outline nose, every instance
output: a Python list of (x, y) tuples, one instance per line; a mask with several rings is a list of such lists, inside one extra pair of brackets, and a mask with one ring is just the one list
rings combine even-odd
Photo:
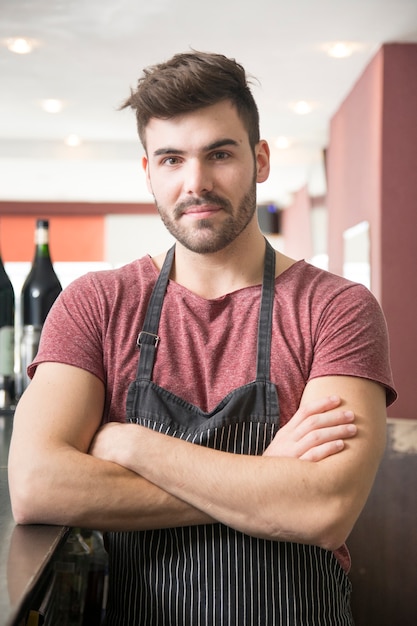
[(200, 195), (208, 192), (213, 189), (213, 182), (209, 165), (198, 159), (190, 159), (185, 167), (184, 190), (188, 195)]

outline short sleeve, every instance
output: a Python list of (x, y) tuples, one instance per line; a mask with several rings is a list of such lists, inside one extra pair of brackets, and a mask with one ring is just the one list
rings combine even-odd
[(59, 362), (85, 369), (98, 377), (104, 382), (105, 376), (103, 365), (102, 330), (101, 316), (102, 310), (102, 303), (94, 283), (92, 274), (86, 274), (69, 285), (58, 297), (50, 311), (43, 327), (38, 354), (28, 369), (29, 376), (33, 378), (37, 365), (43, 362)]
[(335, 295), (323, 310), (318, 321), (314, 341), (314, 354), (310, 374), (310, 378), (326, 375), (350, 375), (366, 378), (382, 384), (386, 389), (388, 407), (398, 397), (393, 386), (389, 357), (389, 344), (387, 326), (381, 307), (371, 292), (362, 285), (352, 283)]

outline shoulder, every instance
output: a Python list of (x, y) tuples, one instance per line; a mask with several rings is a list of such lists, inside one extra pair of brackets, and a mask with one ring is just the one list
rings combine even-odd
[(379, 333), (382, 338), (387, 335), (385, 317), (378, 301), (367, 287), (302, 261), (298, 261), (276, 278), (275, 289), (275, 307), (276, 315), (284, 325), (306, 332), (316, 346), (318, 341), (332, 337), (340, 341), (341, 333), (355, 335), (359, 333)]
[(362, 300), (375, 302), (375, 298), (368, 288), (361, 284), (349, 280), (343, 277), (312, 265), (304, 261), (297, 261), (281, 274), (278, 277), (276, 284), (277, 290), (292, 295), (292, 297), (308, 302), (313, 302), (322, 308), (335, 300), (348, 299), (355, 301), (360, 301)]
[(115, 269), (95, 271), (96, 272), (89, 272), (75, 280), (64, 290), (63, 295), (68, 298), (72, 298), (77, 294), (80, 296), (95, 297), (109, 299), (117, 298), (120, 293), (125, 293), (134, 287), (137, 291), (148, 285), (153, 285), (157, 276), (157, 271), (148, 255), (139, 259)]
[(347, 279), (343, 277), (313, 266), (305, 262), (300, 269), (299, 283), (300, 293), (304, 293), (309, 306), (312, 311), (317, 311), (316, 319), (321, 324), (327, 321), (336, 327), (351, 324), (369, 332), (378, 332), (387, 335), (385, 316), (377, 299), (370, 289), (364, 285)]
[(52, 319), (61, 321), (69, 317), (74, 319), (82, 327), (94, 325), (105, 326), (113, 317), (120, 322), (122, 318), (131, 316), (136, 310), (140, 304), (145, 306), (148, 301), (157, 277), (158, 273), (149, 257), (144, 257), (119, 268), (86, 273), (69, 284), (60, 295), (51, 310), (50, 315)]
[(384, 385), (387, 391), (387, 404), (392, 403), (396, 396), (390, 367), (388, 330), (383, 310), (373, 293), (365, 286), (301, 261), (291, 267), (285, 278), (291, 286), (292, 296), (292, 309), (296, 310), (294, 323), (310, 337), (312, 342), (312, 363), (309, 378), (332, 375), (346, 375), (369, 379)]

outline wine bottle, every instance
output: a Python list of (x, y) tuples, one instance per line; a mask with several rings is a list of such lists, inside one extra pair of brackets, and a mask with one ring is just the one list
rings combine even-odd
[(38, 349), (41, 331), (46, 318), (54, 302), (62, 290), (60, 282), (54, 270), (49, 249), (49, 220), (38, 219), (36, 223), (35, 238), (35, 254), (31, 269), (23, 285), (21, 295), (22, 327), (21, 350), (21, 369), (24, 389), (29, 382), (26, 372), (27, 367), (35, 357)]
[(0, 254), (0, 409), (7, 409), (11, 407), (14, 399), (14, 355), (15, 345), (14, 341), (15, 319), (15, 298), (13, 286), (5, 270), (2, 259)]

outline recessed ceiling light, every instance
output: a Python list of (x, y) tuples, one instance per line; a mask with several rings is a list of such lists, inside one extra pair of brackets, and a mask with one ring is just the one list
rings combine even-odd
[(281, 137), (277, 137), (274, 143), (277, 148), (281, 150), (284, 150), (289, 148), (291, 144), (291, 142), (289, 138), (284, 136), (279, 136)]
[(70, 147), (77, 147), (81, 144), (81, 140), (79, 136), (75, 134), (69, 134), (65, 139), (65, 144)]
[(312, 109), (312, 105), (306, 101), (302, 100), (297, 102), (293, 105), (293, 108), (294, 112), (300, 115), (304, 115), (310, 113)]
[(349, 57), (360, 47), (358, 43), (339, 41), (325, 44), (323, 48), (330, 57), (340, 59)]
[(17, 54), (27, 54), (32, 52), (34, 46), (32, 41), (28, 39), (24, 38), (11, 38), (6, 41), (7, 48), (10, 51)]
[(61, 111), (63, 107), (63, 104), (61, 100), (55, 99), (46, 99), (42, 101), (41, 105), (44, 110), (49, 113), (57, 113)]

